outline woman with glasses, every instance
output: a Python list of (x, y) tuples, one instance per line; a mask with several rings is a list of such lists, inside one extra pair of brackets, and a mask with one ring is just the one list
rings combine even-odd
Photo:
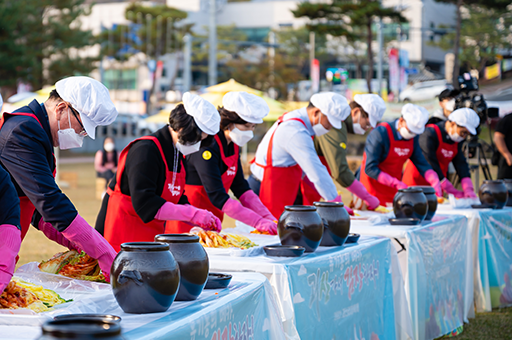
[[(437, 174), (439, 178), (443, 192), (447, 194), (452, 194), (457, 198), (469, 197), (472, 198), (476, 197), (471, 179), (468, 165), (462, 149), (462, 142), (470, 135), (475, 135), (480, 120), (476, 112), (469, 108), (463, 108), (453, 111), (448, 117), (448, 119), (437, 123), (427, 125), (424, 132), (419, 138), (419, 144), (424, 156), (432, 168)], [(410, 186), (421, 185), (429, 185), (417, 169), (414, 164), (409, 161), (406, 165), (402, 180), (406, 184)], [(457, 190), (446, 177), (450, 162), (452, 162), (461, 181), (462, 191)]]

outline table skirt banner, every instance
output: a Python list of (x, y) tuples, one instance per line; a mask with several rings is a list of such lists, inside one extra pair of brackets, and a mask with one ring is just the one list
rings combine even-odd
[[(466, 286), (473, 281), (467, 277), (467, 271), (472, 269), (471, 262), (467, 252), (470, 247), (470, 238), (468, 238), (467, 219), (459, 215), (407, 231), (405, 235), (407, 240), (408, 248), (406, 291), (408, 294), (415, 337), (417, 340), (433, 339), (451, 332), (462, 326), (464, 322), (468, 322), (466, 315), (468, 307), (464, 297), (468, 290)], [(472, 291), (467, 298), (472, 298)]]
[[(297, 328), (302, 339), (396, 339), (394, 316), (393, 291), (391, 268), (390, 242), (381, 241), (370, 245), (355, 247), (348, 247), (343, 251), (326, 251), (319, 256), (312, 254), (299, 263), (289, 264), (288, 269), (290, 280), (290, 288), (293, 299)], [(326, 327), (335, 323), (336, 327)]]
[(512, 209), (506, 209), (502, 210), (480, 211), (479, 248), (480, 277), (483, 290), (490, 299), (491, 308), (510, 306), (512, 305)]

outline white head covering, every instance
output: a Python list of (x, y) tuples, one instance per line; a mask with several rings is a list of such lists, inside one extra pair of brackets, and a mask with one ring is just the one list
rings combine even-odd
[(235, 112), (244, 120), (250, 123), (259, 124), (263, 122), (263, 118), (268, 115), (270, 110), (268, 105), (261, 97), (242, 91), (233, 91), (224, 95), (222, 101), (223, 107), (227, 110)]
[(339, 129), (341, 128), (341, 122), (345, 120), (350, 113), (350, 109), (349, 104), (346, 98), (338, 94), (331, 92), (322, 92), (313, 95), (310, 99), (310, 102), (317, 108), (325, 115), (326, 115), (330, 123), (334, 128)]
[(218, 133), (220, 129), (220, 116), (214, 105), (209, 102), (201, 97), (193, 94), (187, 91), (183, 96), (183, 103), (187, 114), (191, 115), (198, 126), (202, 131), (210, 135), (214, 135)]
[(448, 120), (454, 122), (458, 125), (467, 128), (472, 135), (476, 135), (476, 129), (480, 123), (480, 119), (477, 113), (473, 109), (469, 108), (459, 108), (451, 113), (448, 117)]
[(407, 123), (407, 127), (411, 132), (419, 135), (423, 133), (425, 128), (425, 124), (428, 122), (429, 113), (426, 109), (420, 106), (413, 104), (409, 103), (404, 105), (401, 111), (402, 116)]
[(83, 125), (88, 135), (95, 140), (95, 128), (99, 125), (110, 125), (116, 118), (118, 113), (110, 97), (108, 90), (103, 84), (92, 78), (83, 76), (74, 76), (60, 80), (55, 84), (57, 93), (64, 101), (69, 102), (74, 109), (79, 112)]
[(383, 115), (386, 110), (386, 106), (384, 100), (379, 96), (375, 94), (358, 94), (354, 96), (354, 101), (362, 107), (365, 112), (369, 115), (370, 124), (374, 128), (381, 119)]

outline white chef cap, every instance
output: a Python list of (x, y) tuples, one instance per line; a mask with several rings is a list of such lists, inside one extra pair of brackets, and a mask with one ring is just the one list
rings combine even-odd
[(417, 134), (421, 134), (424, 132), (425, 126), (428, 120), (429, 115), (428, 111), (424, 108), (420, 106), (413, 104), (409, 103), (404, 105), (401, 111), (403, 117), (407, 124), (407, 128), (413, 133)]
[(69, 102), (74, 109), (79, 112), (82, 123), (88, 135), (95, 140), (95, 128), (99, 125), (103, 126), (111, 124), (116, 118), (118, 113), (110, 97), (108, 90), (103, 84), (92, 78), (83, 76), (75, 76), (61, 79), (55, 84), (57, 93), (64, 101)]
[(312, 104), (317, 108), (325, 115), (326, 115), (330, 123), (334, 128), (339, 129), (341, 128), (341, 122), (347, 118), (350, 113), (350, 107), (348, 102), (346, 98), (336, 93), (332, 92), (322, 92), (313, 95), (310, 99), (311, 104)]
[(201, 97), (193, 94), (189, 92), (183, 93), (183, 102), (186, 112), (193, 117), (195, 122), (202, 131), (210, 135), (214, 135), (218, 133), (220, 129), (220, 116), (214, 105), (209, 102)]
[(472, 135), (476, 135), (476, 129), (480, 123), (480, 119), (477, 113), (473, 109), (469, 108), (459, 108), (451, 113), (448, 117), (448, 120), (454, 122), (458, 125), (467, 128)]
[(354, 101), (363, 108), (364, 111), (369, 115), (370, 125), (374, 128), (381, 119), (384, 114), (386, 110), (386, 106), (384, 100), (379, 96), (375, 94), (358, 94), (354, 96)]
[(233, 91), (224, 95), (222, 101), (223, 107), (227, 110), (235, 112), (244, 120), (250, 123), (259, 124), (263, 122), (263, 118), (268, 115), (270, 110), (268, 105), (261, 97), (242, 91)]

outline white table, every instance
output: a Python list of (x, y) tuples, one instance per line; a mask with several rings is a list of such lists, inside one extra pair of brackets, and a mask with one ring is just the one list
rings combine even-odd
[(442, 216), (436, 215), (433, 222), (425, 222), (417, 226), (393, 226), (388, 224), (374, 225), (362, 220), (351, 221), (351, 232), (367, 235), (385, 236), (392, 239), (399, 254), (400, 265), (405, 275), (405, 287), (408, 304), (411, 314), (415, 340), (432, 339), (448, 333), (463, 325), (472, 314), (473, 308), (473, 268), (471, 258), (472, 246), (472, 234), (468, 231), (466, 218), (462, 215)]

